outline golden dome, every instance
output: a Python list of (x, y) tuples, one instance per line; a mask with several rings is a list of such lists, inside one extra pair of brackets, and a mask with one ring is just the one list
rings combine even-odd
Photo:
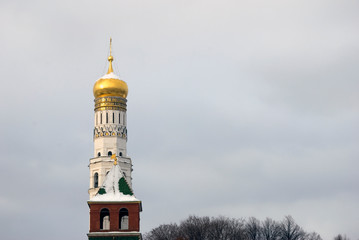
[(109, 68), (107, 74), (102, 77), (98, 80), (96, 82), (93, 88), (93, 93), (95, 98), (111, 96), (116, 96), (124, 98), (126, 98), (128, 94), (128, 88), (127, 83), (119, 79), (119, 77), (114, 74), (113, 71), (112, 65), (113, 57), (112, 58), (111, 53), (110, 51), (110, 55), (108, 58), (109, 64)]

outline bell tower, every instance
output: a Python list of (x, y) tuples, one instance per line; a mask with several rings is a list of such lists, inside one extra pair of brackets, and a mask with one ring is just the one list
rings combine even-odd
[(95, 98), (94, 115), (94, 129), (93, 133), (94, 145), (94, 152), (89, 164), (90, 176), (90, 182), (89, 191), (90, 199), (96, 194), (103, 182), (106, 175), (113, 165), (113, 161), (110, 156), (115, 155), (118, 159), (118, 163), (121, 167), (124, 176), (129, 185), (132, 187), (132, 179), (131, 175), (132, 169), (132, 163), (131, 159), (127, 154), (127, 119), (126, 121), (128, 85), (113, 73), (112, 63), (114, 59), (112, 55), (112, 39), (110, 39), (110, 54), (108, 58), (109, 64), (108, 72), (104, 76), (97, 80), (93, 88), (93, 93)]
[(112, 66), (113, 59), (111, 48), (112, 41), (110, 38), (110, 54), (108, 58), (109, 66), (107, 74), (96, 81), (93, 90), (95, 105), (94, 110), (95, 114), (93, 138), (94, 140), (94, 154), (89, 163), (90, 177), (89, 198), (88, 203), (90, 210), (90, 227), (88, 235), (88, 240), (137, 240), (141, 239), (140, 226), (140, 213), (142, 210), (142, 202), (135, 197), (132, 187), (132, 163), (131, 159), (127, 154), (127, 123), (126, 118), (128, 89), (127, 84), (114, 74)]

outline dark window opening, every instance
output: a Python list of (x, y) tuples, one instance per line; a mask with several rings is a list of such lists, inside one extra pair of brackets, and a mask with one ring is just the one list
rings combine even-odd
[(97, 188), (98, 186), (98, 175), (97, 171), (94, 175), (94, 188)]
[(112, 118), (113, 118), (113, 122), (114, 124), (115, 120), (114, 112)]
[(119, 156), (122, 156), (122, 152), (121, 153), (120, 151)]
[(108, 123), (108, 113), (106, 113), (106, 123)]
[(121, 119), (121, 114), (119, 112), (119, 124), (122, 122), (120, 121)]
[(100, 229), (103, 230), (109, 230), (110, 228), (110, 214), (108, 209), (105, 208), (101, 210), (100, 215)]
[(101, 153), (99, 151), (98, 154), (97, 154), (99, 158), (101, 155)]
[(126, 208), (122, 208), (121, 210), (120, 208), (119, 217), (119, 229), (122, 230), (126, 230), (128, 229), (129, 221), (128, 210)]
[(102, 124), (102, 112), (100, 115), (100, 124)]
[(108, 156), (112, 156), (112, 152), (110, 150), (108, 153)]

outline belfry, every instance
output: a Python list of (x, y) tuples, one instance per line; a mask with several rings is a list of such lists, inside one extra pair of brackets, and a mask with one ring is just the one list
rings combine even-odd
[(93, 90), (95, 105), (94, 109), (95, 113), (93, 139), (94, 137), (94, 157), (90, 159), (89, 167), (90, 173), (90, 183), (88, 204), (90, 209), (90, 229), (88, 235), (88, 240), (121, 240), (136, 240), (141, 239), (140, 228), (140, 213), (142, 210), (142, 202), (135, 197), (132, 187), (132, 163), (131, 159), (127, 154), (127, 131), (126, 124), (127, 99), (128, 89), (127, 84), (114, 74), (112, 65), (113, 59), (111, 45), (113, 40), (110, 40), (110, 54), (108, 58), (109, 66), (107, 74), (96, 81)]

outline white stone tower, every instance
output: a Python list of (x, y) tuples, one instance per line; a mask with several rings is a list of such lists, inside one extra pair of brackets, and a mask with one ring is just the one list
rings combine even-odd
[(98, 192), (99, 188), (103, 183), (105, 177), (112, 167), (114, 161), (111, 157), (112, 155), (117, 156), (117, 161), (120, 166), (128, 184), (132, 187), (131, 175), (132, 169), (132, 161), (127, 155), (127, 144), (126, 109), (127, 111), (126, 99), (128, 92), (128, 88), (126, 83), (113, 73), (112, 63), (113, 59), (111, 51), (111, 39), (110, 42), (110, 56), (108, 57), (109, 65), (107, 74), (97, 80), (94, 86), (93, 91), (95, 99), (95, 105), (94, 130), (93, 134), (94, 142), (94, 154), (90, 161), (89, 167), (90, 173), (90, 186), (89, 191), (90, 199)]

